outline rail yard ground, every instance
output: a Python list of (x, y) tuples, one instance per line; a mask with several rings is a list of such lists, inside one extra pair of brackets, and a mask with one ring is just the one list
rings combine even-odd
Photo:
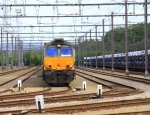
[[(116, 72), (105, 71), (97, 69), (79, 67), (81, 68), (76, 68), (76, 77), (73, 82), (72, 81), (68, 87), (64, 86), (50, 86), (42, 80), (42, 67), (37, 68), (35, 67), (25, 67), (23, 68), (18, 68), (13, 70), (20, 70), (14, 72), (11, 70), (0, 71), (0, 114), (6, 114), (10, 113), (15, 114), (20, 114), (20, 113), (28, 115), (41, 114), (36, 110), (35, 101), (35, 95), (43, 95), (45, 102), (45, 108), (42, 112), (42, 114), (46, 114), (50, 115), (57, 114), (62, 114), (87, 115), (112, 114), (131, 115), (135, 114), (140, 115), (150, 115), (150, 77), (143, 77), (143, 75), (131, 74), (128, 76), (122, 73)], [(99, 99), (97, 93), (97, 84), (102, 84), (103, 88), (103, 94)], [(21, 91), (18, 91), (16, 84), (18, 79), (21, 79), (23, 82)], [(84, 91), (82, 85), (82, 81), (86, 81), (87, 87)]]

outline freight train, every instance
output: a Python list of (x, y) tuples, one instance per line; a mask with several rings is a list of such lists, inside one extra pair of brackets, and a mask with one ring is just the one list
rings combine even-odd
[(68, 42), (62, 39), (56, 39), (51, 42), (47, 43), (44, 44), (44, 49), (43, 66), (43, 80), (47, 82), (49, 84), (53, 85), (62, 84), (69, 85), (70, 82), (74, 80), (75, 74), (75, 65), (74, 67), (75, 59), (75, 50), (72, 45)]
[[(144, 50), (140, 51), (128, 52), (128, 67), (129, 67), (128, 69), (132, 71), (141, 71), (141, 72), (145, 70), (145, 51)], [(118, 69), (125, 70), (125, 63), (126, 65), (125, 57), (125, 53), (117, 53), (119, 54), (114, 54), (114, 69)], [(96, 67), (96, 56), (92, 57), (84, 57), (83, 61), (84, 65), (84, 66), (91, 67)], [(109, 54), (104, 56), (105, 58), (104, 57), (105, 68), (112, 68), (112, 54)], [(97, 67), (99, 68), (103, 68), (103, 56), (101, 56), (97, 56)], [(150, 50), (148, 50), (148, 70), (150, 73)]]

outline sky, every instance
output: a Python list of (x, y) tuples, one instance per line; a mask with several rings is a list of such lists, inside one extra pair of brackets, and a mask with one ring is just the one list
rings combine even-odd
[[(12, 32), (17, 33), (15, 32), (34, 33), (32, 32), (39, 33), (53, 33), (51, 34), (46, 34), (48, 35), (43, 34), (27, 35), (19, 35), (21, 40), (23, 40), (25, 44), (26, 43), (35, 43), (40, 44), (45, 42), (46, 41), (47, 42), (55, 38), (63, 38), (67, 40), (74, 40), (80, 38), (74, 36), (83, 36), (86, 34), (84, 33), (73, 34), (69, 33), (69, 32), (87, 32), (89, 37), (89, 31), (95, 32), (95, 27), (92, 26), (88, 27), (83, 27), (85, 26), (79, 27), (74, 27), (76, 26), (70, 27), (60, 28), (56, 27), (52, 28), (53, 27), (45, 28), (40, 27), (38, 28), (34, 28), (31, 26), (48, 25), (81, 25), (79, 24), (101, 25), (104, 18), (105, 22), (105, 25), (111, 25), (111, 17), (90, 17), (78, 18), (76, 17), (72, 18), (68, 17), (70, 18), (20, 18), (16, 19), (16, 18), (5, 19), (5, 20), (0, 18), (0, 25), (6, 25), (6, 21), (7, 21), (7, 25), (17, 26), (18, 25), (22, 25), (30, 26), (30, 28), (12, 28), (6, 29), (5, 27), (5, 31)], [(78, 14), (85, 15), (110, 15), (112, 11), (116, 15), (120, 14), (124, 14), (125, 11), (124, 6), (120, 5), (116, 6), (115, 5), (113, 6), (87, 6), (81, 7), (81, 10), (79, 10), (79, 7), (61, 7), (63, 6), (55, 7), (7, 7), (6, 10), (5, 14), (8, 16), (12, 15), (13, 16), (19, 15), (32, 16), (42, 16), (57, 15), (61, 16), (62, 15), (80, 15)], [(5, 4), (3, 3), (10, 4), (35, 4), (33, 3), (42, 4), (56, 4), (54, 3), (63, 4), (68, 4), (79, 3), (79, 1), (77, 0), (0, 0), (0, 4)], [(85, 4), (92, 3), (94, 4), (99, 3), (124, 3), (124, 0), (93, 0), (80, 0), (82, 4), (87, 3)], [(143, 5), (129, 5), (128, 8), (128, 13), (133, 14), (140, 14), (144, 13), (144, 9)], [(129, 24), (138, 23), (144, 22), (144, 17), (135, 16), (133, 17), (128, 17), (128, 22)], [(124, 24), (125, 22), (125, 18), (123, 17), (114, 17), (114, 25), (117, 24)], [(102, 33), (102, 26), (98, 26), (98, 39), (101, 39)], [(144, 2), (144, 0), (128, 0), (128, 2)], [(4, 17), (4, 8), (1, 7), (0, 15)], [(106, 28), (105, 26), (105, 32), (109, 31), (111, 28), (111, 26), (107, 26)], [(18, 35), (16, 34), (12, 34), (8, 36), (18, 37)], [(56, 34), (61, 32), (68, 32), (68, 33), (64, 34)], [(150, 5), (148, 5), (148, 13), (150, 13)], [(16, 14), (17, 11), (21, 11), (20, 13)], [(96, 33), (92, 33), (92, 36), (95, 36), (95, 34)], [(148, 21), (150, 21), (149, 16), (148, 17)], [(92, 37), (93, 40), (96, 37)], [(147, 1), (150, 2), (150, 0)], [(121, 26), (116, 26), (119, 27)], [(73, 36), (75, 37), (70, 37)]]

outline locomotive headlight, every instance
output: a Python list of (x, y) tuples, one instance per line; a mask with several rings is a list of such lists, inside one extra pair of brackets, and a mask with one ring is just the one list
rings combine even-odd
[(71, 66), (67, 65), (65, 66), (68, 68)]
[(49, 68), (51, 68), (51, 65), (49, 65)]
[(52, 64), (46, 66), (49, 70), (52, 66), (50, 65)]
[(58, 43), (57, 47), (61, 47), (60, 43), (59, 45)]
[(72, 65), (67, 64), (66, 67), (67, 68), (72, 68)]

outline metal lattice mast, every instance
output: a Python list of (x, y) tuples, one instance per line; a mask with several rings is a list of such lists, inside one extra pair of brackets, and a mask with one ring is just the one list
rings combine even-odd
[(11, 67), (13, 70), (13, 35), (11, 38), (12, 45), (11, 58)]
[[(17, 55), (18, 61), (18, 65), (20, 68), (21, 64), (21, 51), (20, 38), (19, 34), (18, 33), (17, 40), (17, 49), (18, 57)], [(16, 9), (16, 16), (22, 15), (21, 14), (21, 9)], [(18, 18), (16, 18), (16, 25), (19, 26), (20, 24), (20, 22)], [(17, 31), (20, 32), (20, 30), (21, 29), (17, 28)]]
[(9, 55), (8, 46), (9, 48), (8, 43), (8, 33), (6, 33), (7, 38), (6, 42), (7, 40), (6, 51), (6, 66), (8, 69), (9, 65)]
[(125, 59), (126, 63), (125, 61), (126, 66), (125, 64), (126, 70), (125, 71), (127, 75), (129, 74), (128, 65), (128, 16), (127, 15), (128, 11), (127, 7), (128, 8), (127, 6), (128, 0), (125, 0), (125, 52), (126, 56), (125, 54)]
[(104, 35), (105, 31), (104, 18), (102, 22), (103, 24), (102, 28), (103, 26), (103, 31), (102, 42), (103, 46), (102, 44), (103, 47), (102, 50), (103, 48), (103, 70), (105, 70), (105, 44)]
[(95, 26), (95, 32), (96, 44), (96, 69), (98, 65), (98, 58), (97, 60), (98, 54), (98, 45), (97, 32), (97, 26)]
[(148, 39), (147, 41), (148, 37), (148, 27), (147, 22), (148, 24), (147, 17), (147, 0), (145, 0), (145, 24), (144, 35), (144, 39), (145, 53), (145, 76), (149, 75), (148, 74), (148, 54), (147, 47), (147, 43)]
[[(7, 29), (8, 23), (8, 18), (6, 18), (8, 16), (8, 10), (9, 12), (8, 7), (4, 6), (2, 7), (3, 11), (3, 15), (5, 18), (4, 17), (2, 21), (3, 24), (3, 28), (4, 26), (6, 27), (4, 28), (3, 29), (3, 31), (4, 33), (5, 31), (7, 34), (4, 34), (6, 38), (7, 44), (5, 44), (8, 45), (8, 39), (7, 41), (8, 37), (8, 35), (7, 31), (8, 33), (8, 27)], [(6, 67), (8, 67), (8, 59), (10, 58), (6, 57), (8, 56), (8, 50), (6, 45), (6, 48), (5, 50), (4, 48), (3, 57), (5, 56), (5, 58), (3, 58), (4, 60), (3, 59), (4, 63), (6, 63)], [(3, 4), (7, 4), (7, 0), (3, 0)], [(6, 55), (5, 54), (6, 52)]]
[(111, 22), (112, 20), (111, 24), (112, 23), (111, 27), (112, 25), (111, 39), (112, 37), (112, 73), (114, 70), (114, 31), (113, 22), (114, 24), (113, 19), (113, 11), (112, 13)]
[(3, 40), (2, 37), (3, 39), (3, 35), (2, 32), (3, 34), (3, 29), (1, 27), (1, 62), (2, 72), (3, 70), (3, 63), (4, 65), (3, 60)]

